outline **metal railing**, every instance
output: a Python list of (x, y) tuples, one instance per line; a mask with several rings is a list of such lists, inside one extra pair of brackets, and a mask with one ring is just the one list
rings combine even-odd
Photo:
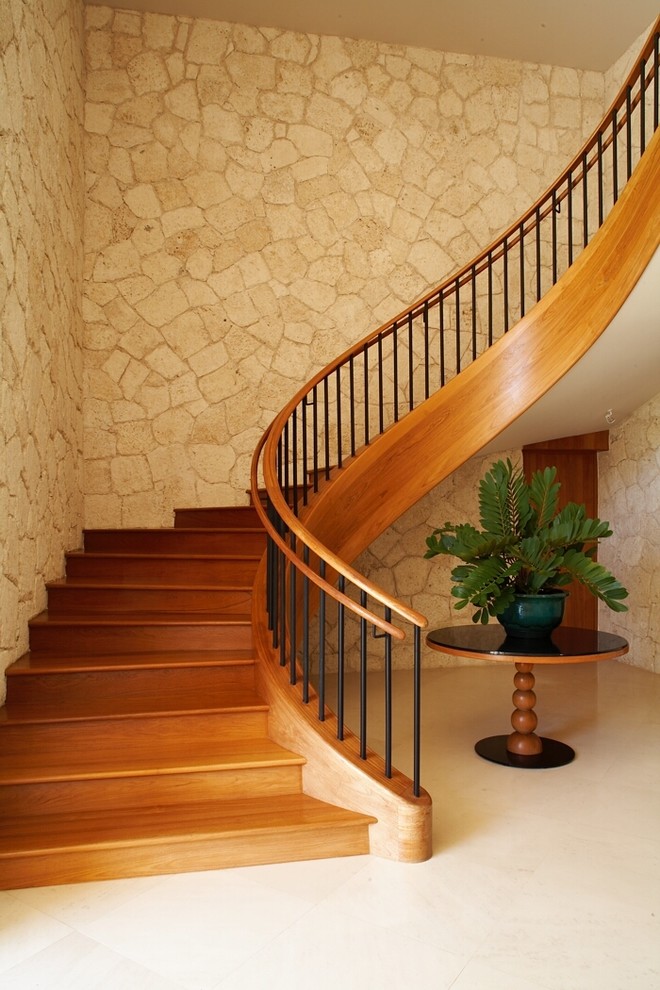
[(413, 727), (412, 779), (414, 795), (420, 794), (421, 633), (427, 619), (378, 587), (320, 543), (304, 524), (305, 507), (363, 449), (484, 353), (531, 309), (571, 266), (602, 225), (631, 176), (659, 122), (660, 31), (657, 23), (635, 66), (602, 123), (549, 190), (494, 243), (422, 299), (356, 344), (315, 376), (281, 412), (262, 439), (253, 459), (252, 488), (256, 502), (263, 476), (266, 492), (266, 507), (258, 507), (268, 534), (267, 600), (272, 642), (292, 684), (299, 684), (301, 704), (316, 704), (319, 721), (326, 718), (330, 675), (339, 739), (344, 736), (348, 622), (358, 623), (350, 658), (357, 652), (359, 688), (359, 751), (367, 758), (367, 674), (373, 662), (376, 644), (385, 675), (384, 704), (384, 775), (392, 773), (392, 642), (406, 638), (404, 629), (412, 627)]

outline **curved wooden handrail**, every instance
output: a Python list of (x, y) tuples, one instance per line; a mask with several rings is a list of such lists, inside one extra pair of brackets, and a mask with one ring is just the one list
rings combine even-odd
[[(383, 619), (379, 615), (364, 607), (339, 591), (332, 582), (322, 578), (299, 557), (271, 526), (268, 516), (257, 498), (255, 508), (265, 529), (286, 558), (297, 567), (301, 574), (326, 591), (329, 596), (348, 607), (382, 631), (402, 641), (405, 637), (404, 631)], [(412, 624), (424, 629), (428, 623), (426, 617), (401, 603), (395, 598), (376, 586), (326, 547), (311, 532), (305, 538), (305, 544), (311, 552), (322, 558), (335, 573), (340, 573), (357, 587), (369, 593), (385, 607), (390, 609)], [(288, 523), (297, 519), (288, 506), (277, 486), (271, 499), (281, 518)], [(268, 430), (261, 439), (252, 462), (251, 481), (252, 491), (258, 490), (257, 466), (261, 450), (269, 435)], [(267, 490), (274, 480), (270, 472), (265, 472)], [(292, 524), (291, 529), (295, 531), (296, 526)]]
[[(529, 313), (509, 332), (445, 386), (361, 451), (352, 464), (315, 498), (305, 518), (305, 525), (318, 541), (333, 547), (335, 554), (352, 560), (381, 532), (414, 503), (511, 424), (553, 386), (587, 352), (623, 304), (660, 244), (660, 128), (608, 219), (569, 270)], [(337, 504), (354, 521), (349, 533), (337, 523)]]
[[(630, 98), (630, 90), (640, 74), (640, 68), (658, 48), (659, 16), (636, 63), (602, 121), (557, 179), (522, 216), (475, 258), (409, 307), (347, 349), (306, 383), (283, 408), (262, 438), (255, 453), (252, 470), (252, 491), (257, 492), (259, 463), (263, 457), (263, 477), (268, 496), (280, 519), (301, 544), (326, 562), (333, 574), (340, 574), (406, 623), (423, 629), (427, 624), (426, 617), (406, 606), (351, 567), (337, 550), (338, 542), (330, 546), (319, 536), (320, 507), (327, 498), (319, 496), (315, 499), (316, 508), (307, 513), (304, 522), (292, 511), (279, 485), (277, 466), (277, 444), (286, 424), (295, 410), (314, 389), (351, 359), (394, 332), (399, 327), (423, 312), (425, 307), (437, 305), (444, 295), (466, 285), (519, 241), (527, 223), (533, 222), (529, 229), (568, 195), (576, 170), (592, 168), (598, 159), (595, 154), (589, 161), (587, 156), (597, 147), (604, 124), (615, 117), (623, 105), (622, 115), (616, 120), (615, 129), (619, 130), (626, 126), (627, 117), (641, 98), (639, 93)], [(369, 610), (365, 613), (353, 600), (341, 595), (331, 582), (320, 579), (276, 532), (262, 509), (260, 515), (267, 530), (289, 561), (329, 595), (365, 617), (378, 628), (402, 639), (404, 632)], [(349, 559), (353, 559), (366, 543), (358, 548), (345, 546)], [(658, 88), (657, 70), (652, 65), (649, 77)], [(529, 318), (523, 318), (515, 329), (519, 331), (530, 324)], [(399, 516), (401, 508), (378, 532)], [(428, 416), (430, 399), (423, 405)], [(554, 293), (555, 285), (543, 299)], [(606, 141), (599, 148), (600, 153), (607, 145)]]
[[(598, 145), (598, 137), (606, 121), (610, 121), (622, 102), (622, 97), (638, 77), (640, 63), (647, 60), (654, 50), (656, 36), (660, 30), (660, 15), (654, 25), (635, 65), (630, 71), (619, 92), (608, 109), (600, 125), (596, 127), (581, 149), (555, 180), (537, 199), (534, 204), (474, 258), (408, 307), (349, 347), (317, 373), (297, 392), (274, 419), (264, 437), (278, 435), (294, 409), (313, 388), (332, 375), (333, 371), (344, 365), (351, 356), (359, 353), (382, 337), (391, 333), (393, 327), (407, 321), (410, 315), (419, 315), (426, 304), (435, 304), (438, 296), (445, 290), (453, 288), (458, 281), (462, 287), (471, 280), (473, 272), (480, 273), (489, 261), (499, 260), (504, 242), (509, 247), (515, 246), (521, 226), (534, 219), (538, 212), (552, 197), (554, 191), (560, 190), (554, 204), (561, 202), (566, 198), (567, 190), (562, 191), (562, 186), (570, 180), (577, 169), (581, 167), (585, 156)], [(617, 131), (626, 126), (627, 112), (617, 122)], [(638, 105), (640, 95), (636, 94), (631, 103), (631, 110)], [(587, 163), (589, 168), (593, 168), (598, 159), (594, 158)], [(653, 66), (649, 78), (654, 78), (656, 74)], [(603, 150), (609, 145), (604, 142)]]
[[(349, 563), (409, 507), (509, 426), (562, 378), (602, 334), (630, 294), (660, 242), (660, 133), (658, 129), (660, 17), (637, 63), (601, 125), (547, 193), (478, 256), (406, 310), (371, 333), (314, 376), (282, 410), (258, 445), (251, 470), (253, 501), (270, 539), (273, 596), (255, 585), (253, 624), (261, 658), (257, 676), (271, 707), (273, 728), (282, 742), (296, 747), (308, 758), (308, 774), (317, 795), (331, 800), (341, 780), (342, 799), (383, 819), (378, 838), (383, 854), (414, 862), (431, 854), (429, 800), (419, 783), (420, 630), (428, 624), (426, 618), (374, 584)], [(385, 760), (370, 763), (362, 714), (359, 738), (344, 732), (342, 710), (324, 715), (324, 694), (319, 686), (319, 723), (304, 703), (310, 694), (310, 583), (319, 594), (319, 645), (326, 634), (325, 595), (360, 618), (360, 692), (366, 713), (366, 624), (386, 634), (385, 685), (391, 673), (391, 639), (405, 639), (404, 627), (413, 628), (413, 781), (403, 777), (391, 766), (391, 740), (386, 729)], [(641, 157), (633, 171), (631, 112), (645, 108), (644, 87), (654, 85), (653, 139), (640, 139)], [(439, 330), (438, 391), (430, 395), (429, 308), (439, 309)], [(471, 282), (469, 345), (463, 349), (459, 294)], [(612, 146), (612, 203), (602, 203), (603, 148)], [(598, 222), (589, 214), (587, 175), (597, 165)], [(488, 271), (488, 320), (477, 309), (477, 277)], [(377, 357), (378, 426), (372, 428), (369, 381)], [(525, 282), (525, 247), (536, 253), (535, 284), (530, 293)], [(414, 376), (415, 334), (421, 332), (426, 349), (421, 357), (422, 387)], [(626, 128), (624, 189), (616, 178), (621, 149), (616, 134)], [(552, 246), (552, 287), (546, 290), (549, 267), (540, 257), (543, 234)], [(343, 671), (343, 616), (337, 608), (337, 667)], [(554, 212), (568, 198), (567, 225), (557, 234)], [(360, 357), (364, 395), (355, 403), (353, 376)], [(503, 258), (503, 288), (493, 291), (493, 262)], [(445, 333), (454, 307), (452, 355), (445, 363)], [(309, 485), (308, 415), (312, 417), (313, 484)], [(572, 191), (580, 181), (584, 184), (575, 228)], [(407, 354), (408, 378), (397, 385), (401, 351)], [(268, 513), (261, 505), (258, 486), (261, 471), (269, 504)], [(341, 410), (348, 381), (349, 439)], [(519, 283), (507, 281), (507, 264), (518, 263)], [(393, 386), (384, 397), (383, 379), (391, 370)], [(358, 602), (343, 591), (347, 582), (360, 593)], [(505, 303), (494, 326), (492, 302)], [(365, 432), (361, 447), (355, 443), (355, 423)], [(653, 51), (654, 61), (650, 74), (643, 65)], [(317, 433), (317, 408), (325, 418)], [(326, 683), (319, 658), (319, 685)], [(267, 609), (273, 635), (268, 634), (265, 619)], [(639, 78), (639, 98), (630, 90)], [(329, 736), (329, 723), (336, 727), (337, 738)], [(301, 672), (304, 692), (295, 687)], [(318, 451), (326, 460), (319, 471)], [(380, 780), (373, 788), (364, 777)], [(421, 839), (409, 842), (414, 830)]]

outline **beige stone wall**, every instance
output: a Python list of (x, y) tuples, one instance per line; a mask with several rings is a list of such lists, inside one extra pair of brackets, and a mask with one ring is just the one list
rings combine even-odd
[(64, 550), (79, 544), (82, 521), (82, 317), (81, 313), (83, 177), (82, 159), (83, 73), (81, 0), (0, 0), (0, 325), (2, 333), (0, 371), (0, 553), (2, 557), (0, 592), (0, 672), (27, 648), (27, 620), (45, 605), (44, 581), (62, 574)]
[(599, 549), (599, 559), (609, 567), (629, 591), (629, 612), (617, 615), (602, 606), (600, 619), (603, 626), (627, 638), (630, 644), (630, 652), (625, 661), (660, 674), (660, 393), (610, 432), (610, 451), (599, 455), (600, 516), (609, 520), (614, 535)]
[[(457, 523), (470, 522), (479, 528), (478, 487), (481, 479), (495, 461), (509, 457), (514, 463), (523, 461), (519, 450), (507, 451), (473, 457), (402, 516), (357, 560), (356, 567), (399, 600), (427, 617), (430, 629), (469, 622), (472, 616), (472, 608), (456, 611), (451, 596), (451, 571), (459, 561), (449, 557), (438, 556), (430, 560), (424, 559), (427, 535), (448, 521)], [(461, 660), (430, 649), (423, 643), (423, 667), (432, 667), (461, 665)], [(407, 642), (393, 645), (393, 662), (395, 667), (404, 668), (411, 665), (411, 628), (406, 626)], [(374, 659), (372, 666), (378, 666), (378, 660)], [(353, 650), (352, 661), (357, 656)]]
[(87, 131), (85, 464), (86, 520), (89, 525), (169, 524), (173, 506), (244, 502), (251, 455), (258, 437), (282, 405), (314, 371), (467, 260), (543, 191), (601, 117), (605, 80), (601, 74), (204, 21), (91, 7), (87, 8)]

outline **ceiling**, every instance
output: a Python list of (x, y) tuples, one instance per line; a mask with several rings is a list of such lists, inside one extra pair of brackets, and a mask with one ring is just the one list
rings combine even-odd
[(450, 0), (314, 0), (145, 0), (86, 0), (91, 3), (127, 9), (218, 19), (236, 23), (283, 28), (303, 32), (380, 41), (451, 52), (487, 55), (524, 61), (606, 71), (650, 25), (658, 15), (658, 0)]
[(625, 302), (606, 329), (577, 364), (547, 393), (484, 449), (482, 453), (521, 448), (525, 444), (555, 438), (601, 431), (620, 424), (633, 412), (657, 394), (660, 381), (660, 339), (657, 300), (660, 281), (660, 246)]

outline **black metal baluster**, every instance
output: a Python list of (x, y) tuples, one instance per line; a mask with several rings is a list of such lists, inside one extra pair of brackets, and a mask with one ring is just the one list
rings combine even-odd
[[(310, 631), (310, 580), (307, 575), (303, 575), (303, 597), (302, 606), (303, 610), (302, 621), (302, 655), (301, 653), (303, 682), (302, 687), (302, 700), (306, 705), (309, 701), (310, 669), (310, 649), (309, 645)], [(309, 547), (305, 545), (303, 551), (303, 559), (305, 564), (309, 566), (310, 554)]]
[[(384, 702), (385, 708), (384, 714), (385, 728), (385, 751), (384, 755), (385, 769), (385, 775), (390, 779), (392, 775), (392, 708), (393, 696), (392, 673), (392, 636), (387, 632), (384, 637), (385, 641), (384, 670), (385, 680)], [(392, 612), (387, 606), (384, 610), (385, 621), (391, 622)]]
[(494, 335), (494, 328), (493, 321), (494, 317), (493, 294), (493, 266), (492, 251), (489, 249), (487, 257), (487, 279), (488, 309), (488, 343), (490, 347), (493, 343)]
[(455, 281), (455, 333), (456, 355), (456, 374), (460, 373), (461, 367), (461, 342), (460, 338), (461, 332), (460, 294), (460, 281), (457, 277)]
[(427, 300), (424, 305), (423, 315), (424, 335), (424, 394), (426, 400), (430, 395), (430, 349), (429, 326), (429, 305)]
[(632, 173), (632, 108), (631, 95), (632, 89), (629, 84), (626, 91), (626, 141), (627, 145), (626, 154), (626, 159), (627, 179), (630, 180)]
[(504, 319), (504, 334), (509, 330), (509, 296), (508, 273), (508, 238), (505, 235), (502, 246), (503, 256), (503, 289)]
[(446, 382), (445, 344), (444, 306), (444, 293), (441, 293), (439, 300), (439, 352), (440, 374), (440, 387), (444, 386)]
[(572, 172), (569, 170), (567, 182), (567, 204), (568, 248), (568, 266), (571, 267), (573, 260), (573, 200), (572, 196), (573, 186)]
[[(367, 675), (368, 665), (367, 642), (367, 620), (361, 616), (360, 621), (360, 757), (366, 760), (367, 752)], [(363, 608), (367, 608), (367, 593), (361, 589), (360, 596), (360, 602)]]
[[(337, 662), (338, 666), (337, 673), (337, 737), (340, 741), (344, 739), (345, 675), (345, 605), (338, 600), (337, 607)], [(343, 593), (345, 589), (345, 578), (341, 575), (338, 580), (338, 590)]]
[(291, 423), (292, 421), (292, 436), (291, 440), (292, 448), (292, 475), (293, 509), (294, 515), (298, 516), (298, 440), (297, 417), (297, 408), (292, 413)]
[[(318, 678), (318, 715), (319, 721), (325, 721), (326, 665), (326, 601), (327, 593), (321, 586), (319, 593), (318, 626), (319, 633), (318, 638), (319, 671)], [(319, 563), (319, 575), (324, 581), (326, 576), (326, 562), (322, 559)]]
[(307, 394), (305, 395), (301, 404), (302, 426), (302, 463), (303, 479), (302, 483), (303, 489), (303, 505), (308, 505), (309, 479), (308, 452), (308, 431), (307, 410), (309, 403)]
[[(275, 597), (276, 575), (275, 546), (273, 538), (269, 535), (267, 539), (267, 599), (268, 629), (272, 632), (275, 622)], [(270, 497), (267, 497), (266, 511), (269, 522), (274, 529), (276, 525), (275, 520), (275, 512)]]
[(421, 627), (414, 626), (414, 670), (413, 674), (414, 678), (413, 729), (413, 743), (414, 747), (413, 762), (413, 792), (415, 797), (419, 797), (421, 789), (420, 784), (421, 751)]
[(597, 170), (598, 184), (598, 227), (602, 226), (604, 219), (604, 184), (603, 161), (603, 155), (602, 132), (599, 131), (598, 135), (597, 144), (598, 166)]
[(552, 244), (551, 248), (552, 252), (552, 285), (556, 284), (558, 276), (558, 256), (557, 233), (557, 225), (556, 218), (560, 208), (557, 198), (556, 189), (552, 189), (552, 215), (551, 230)]
[(355, 403), (354, 357), (352, 354), (349, 361), (349, 392), (350, 414), (350, 450), (351, 456), (355, 456), (356, 450), (356, 426)]
[(589, 240), (588, 199), (588, 169), (587, 156), (585, 151), (582, 158), (583, 178), (583, 246), (587, 247)]
[(542, 267), (541, 244), (541, 215), (540, 206), (537, 206), (535, 214), (535, 248), (536, 278), (536, 301), (540, 301), (542, 294)]
[(330, 450), (329, 411), (329, 387), (328, 378), (323, 378), (324, 398), (324, 421), (325, 433), (324, 442), (325, 464), (324, 468), (326, 481), (330, 475)]
[(365, 421), (364, 442), (367, 447), (370, 442), (370, 434), (369, 393), (369, 364), (368, 357), (370, 347), (366, 346), (363, 353), (364, 357), (364, 399)]
[(384, 431), (384, 376), (383, 353), (383, 345), (382, 336), (379, 333), (377, 347), (378, 372), (379, 418), (379, 429), (381, 436)]
[(410, 412), (414, 407), (414, 386), (413, 335), (413, 322), (412, 311), (408, 316), (408, 382), (409, 400), (408, 404)]
[[(289, 564), (289, 592), (290, 596), (289, 607), (289, 678), (290, 684), (295, 685), (297, 681), (296, 656), (297, 642), (297, 603), (296, 598), (297, 568), (291, 561)], [(290, 546), (294, 555), (296, 554), (297, 540), (295, 533), (290, 533)]]
[(289, 427), (290, 421), (287, 421), (283, 430), (283, 463), (284, 483), (283, 488), (286, 502), (289, 506), (291, 504), (290, 493), (289, 460)]
[(319, 466), (319, 435), (318, 412), (318, 404), (317, 385), (313, 387), (312, 425), (313, 435), (313, 489), (316, 494), (318, 492)]
[(336, 402), (337, 406), (336, 411), (337, 447), (337, 465), (340, 469), (343, 465), (343, 449), (342, 426), (342, 408), (341, 385), (341, 381), (340, 377), (341, 367), (337, 367), (335, 372), (336, 384)]
[(618, 136), (617, 113), (616, 108), (612, 110), (612, 141), (613, 163), (612, 173), (613, 183), (613, 203), (616, 203), (618, 199)]
[(645, 71), (646, 63), (643, 58), (640, 65), (640, 157), (644, 153), (646, 146), (646, 102)]
[(656, 34), (654, 40), (654, 58), (653, 62), (654, 68), (653, 95), (653, 113), (654, 131), (660, 126), (660, 34)]
[(280, 593), (279, 640), (279, 646), (280, 656), (279, 660), (280, 666), (285, 667), (287, 663), (286, 646), (286, 630), (287, 598), (286, 591), (286, 557), (282, 551), (280, 562)]
[(519, 271), (520, 289), (519, 293), (520, 299), (520, 318), (522, 319), (525, 314), (525, 271), (524, 248), (524, 221), (519, 228)]
[(398, 325), (395, 321), (393, 325), (392, 339), (393, 353), (393, 400), (394, 422), (398, 422), (399, 417), (398, 410)]
[(472, 337), (472, 360), (476, 360), (477, 356), (477, 289), (476, 282), (477, 276), (476, 269), (476, 265), (473, 265), (471, 271), (471, 297), (472, 317), (471, 321)]

